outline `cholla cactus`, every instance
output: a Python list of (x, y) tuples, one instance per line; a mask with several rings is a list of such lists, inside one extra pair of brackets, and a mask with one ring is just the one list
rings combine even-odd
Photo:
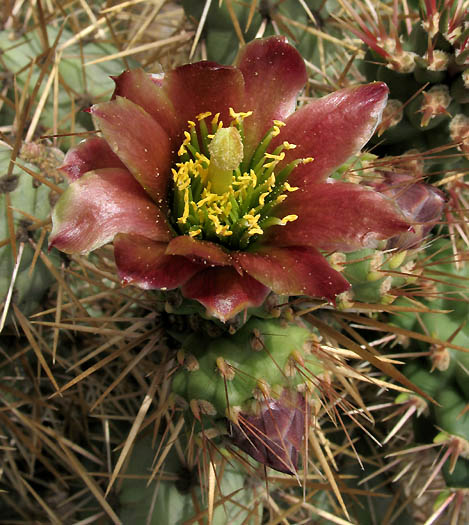
[[(379, 130), (382, 143), (381, 152), (400, 154), (411, 148), (440, 151), (454, 142), (460, 150), (467, 148), (468, 136), (467, 131), (459, 131), (461, 121), (465, 120), (469, 98), (468, 68), (469, 62), (467, 3), (448, 0), (441, 2), (427, 0), (420, 4), (420, 12), (410, 3), (394, 2), (393, 11), (388, 14), (374, 11), (369, 4), (358, 2), (351, 4), (344, 2), (348, 18), (344, 23), (346, 28), (363, 40), (365, 54), (361, 68), (367, 79), (386, 81), (390, 89), (389, 106)], [(457, 155), (451, 164), (447, 159), (446, 168), (458, 161)]]

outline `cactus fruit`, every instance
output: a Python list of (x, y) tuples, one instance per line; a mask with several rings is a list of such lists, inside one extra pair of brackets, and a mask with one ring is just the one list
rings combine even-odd
[(190, 336), (183, 344), (179, 356), (184, 367), (174, 376), (172, 391), (186, 400), (196, 418), (203, 420), (206, 416), (228, 422), (232, 442), (262, 463), (284, 472), (295, 472), (304, 432), (306, 406), (304, 395), (305, 389), (310, 388), (324, 371), (321, 363), (311, 352), (313, 336), (309, 327), (296, 323), (289, 323), (285, 320), (264, 320), (253, 318), (232, 337), (222, 336), (207, 343), (205, 338)]

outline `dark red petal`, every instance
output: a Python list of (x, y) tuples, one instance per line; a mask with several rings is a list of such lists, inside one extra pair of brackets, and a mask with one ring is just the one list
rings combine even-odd
[(53, 227), (48, 244), (68, 253), (87, 253), (112, 240), (117, 233), (138, 233), (155, 240), (166, 241), (170, 239), (170, 232), (165, 217), (127, 170), (116, 168), (109, 168), (89, 172), (70, 185), (57, 202), (52, 214)]
[(308, 295), (314, 297), (325, 297), (332, 302), (336, 295), (348, 289), (350, 285), (339, 272), (332, 269), (324, 257), (312, 247), (297, 247), (277, 248), (265, 246), (255, 253), (243, 252), (238, 252), (235, 256), (240, 267), (257, 280), (278, 294), (293, 295)]
[(253, 149), (271, 126), (273, 119), (283, 120), (294, 111), (298, 94), (303, 87), (307, 79), (305, 64), (300, 54), (289, 44), (284, 36), (274, 36), (266, 38), (254, 40), (242, 48), (235, 64), (243, 73), (245, 85), (244, 109), (254, 111), (254, 115), (246, 119), (244, 123), (248, 153)]
[(63, 165), (59, 169), (66, 174), (70, 180), (74, 181), (81, 177), (86, 172), (98, 169), (107, 168), (125, 168), (125, 166), (119, 158), (111, 149), (105, 139), (98, 137), (92, 137), (81, 142), (74, 148), (68, 151), (65, 156)]
[(291, 185), (307, 189), (311, 184), (323, 181), (334, 169), (342, 164), (351, 156), (359, 152), (372, 135), (379, 121), (387, 100), (388, 88), (383, 82), (376, 82), (369, 84), (341, 90), (319, 99), (314, 100), (291, 115), (286, 121), (286, 126), (281, 128), (281, 132), (272, 142), (272, 150), (286, 140), (297, 145), (296, 149), (286, 151), (285, 160), (279, 165), (278, 169), (295, 159), (313, 157), (313, 163), (299, 165), (291, 174), (289, 180)]
[(177, 110), (181, 132), (187, 128), (187, 120), (193, 120), (199, 114), (209, 111), (214, 115), (219, 112), (221, 119), (226, 127), (231, 120), (229, 116), (229, 108), (232, 107), (237, 110), (241, 109), (244, 92), (244, 82), (242, 73), (234, 67), (220, 65), (213, 62), (204, 61), (196, 63), (184, 65), (166, 74), (163, 80), (163, 88)]
[(123, 162), (149, 195), (158, 203), (162, 203), (167, 193), (167, 188), (170, 172), (170, 142), (167, 134), (161, 126), (146, 111), (136, 104), (122, 97), (119, 97), (112, 101), (98, 104), (91, 107), (90, 111), (103, 135), (113, 151)]
[(283, 226), (274, 226), (268, 229), (262, 240), (266, 244), (270, 243), (279, 246), (294, 246), (299, 245), (312, 246), (324, 250), (352, 251), (364, 247), (374, 246), (378, 240), (386, 239), (408, 230), (410, 226), (393, 202), (382, 194), (355, 184), (338, 182), (312, 184), (308, 190), (300, 190), (290, 194), (284, 202), (276, 208), (275, 213), (279, 217), (295, 213), (298, 219)]
[(199, 262), (206, 265), (215, 266), (228, 266), (232, 265), (232, 260), (230, 254), (229, 254), (219, 246), (211, 242), (205, 241), (200, 241), (186, 235), (173, 238), (169, 243), (166, 250), (166, 254), (171, 255), (180, 255), (188, 258), (194, 262)]
[[(126, 71), (114, 79), (116, 85), (113, 97), (119, 96), (124, 97), (139, 105), (150, 115), (156, 120), (167, 133), (170, 138), (174, 138), (179, 134), (178, 119), (174, 106), (165, 91), (152, 80), (152, 78), (141, 69)], [(173, 145), (174, 150), (178, 145)]]
[(180, 256), (165, 255), (167, 243), (154, 241), (140, 235), (132, 234), (118, 234), (114, 240), (114, 253), (119, 276), (124, 284), (132, 284), (144, 289), (173, 289), (183, 284), (198, 272), (203, 267)]
[(218, 267), (205, 270), (199, 273), (183, 286), (181, 290), (184, 296), (198, 301), (205, 306), (208, 314), (225, 322), (246, 308), (260, 306), (269, 292), (269, 289), (248, 275), (240, 275), (233, 267)]

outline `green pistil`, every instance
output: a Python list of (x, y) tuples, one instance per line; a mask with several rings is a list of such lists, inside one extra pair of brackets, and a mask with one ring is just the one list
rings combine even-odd
[(274, 126), (268, 131), (251, 158), (244, 158), (244, 131), (243, 122), (251, 113), (236, 113), (230, 108), (231, 124), (224, 128), (218, 114), (211, 119), (211, 134), (206, 119), (212, 115), (208, 112), (197, 116), (198, 126), (189, 120), (189, 130), (184, 133), (185, 138), (178, 152), (180, 160), (172, 171), (174, 185), (172, 215), (174, 227), (182, 234), (186, 234), (198, 239), (210, 240), (232, 249), (245, 249), (271, 226), (282, 225), (297, 219), (296, 214), (280, 218), (270, 216), (276, 206), (286, 198), (288, 193), (297, 189), (289, 186), (287, 180), (291, 172), (299, 164), (313, 159), (295, 159), (277, 173), (277, 166), (285, 158), (285, 151), (296, 147), (285, 142), (276, 148), (273, 153), (266, 153), (273, 138), (279, 134), (282, 122), (274, 121)]

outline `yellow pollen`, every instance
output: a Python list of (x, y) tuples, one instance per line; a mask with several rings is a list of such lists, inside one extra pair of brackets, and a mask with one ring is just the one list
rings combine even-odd
[(277, 126), (273, 126), (273, 129), (271, 133), (273, 138), (274, 137), (275, 137), (279, 135), (280, 133), (280, 128)]
[(252, 115), (253, 113), (252, 111), (244, 112), (235, 112), (233, 108), (231, 106), (229, 109), (229, 113), (232, 118), (235, 119), (231, 124), (238, 123), (245, 119), (246, 118)]
[(264, 168), (269, 168), (276, 165), (277, 164), (285, 158), (285, 154), (286, 153), (282, 152), (280, 154), (276, 155), (274, 154), (264, 153), (264, 157), (269, 159), (273, 159), (272, 161), (268, 163), (264, 163)]
[(199, 121), (204, 120), (206, 118), (211, 116), (213, 114), (209, 111), (203, 113), (201, 113), (196, 116), (196, 119)]
[(284, 185), (284, 189), (290, 192), (298, 191), (299, 187), (293, 187), (287, 182), (285, 182)]
[(184, 209), (183, 214), (178, 220), (179, 223), (184, 224), (186, 223), (189, 215), (189, 192), (187, 188), (186, 188), (184, 192)]
[(259, 204), (262, 208), (265, 204), (265, 199), (270, 193), (270, 191), (268, 191), (263, 193), (262, 193), (259, 198)]
[(279, 224), (281, 225), (285, 225), (289, 222), (292, 222), (298, 219), (298, 216), (293, 214), (289, 215), (288, 215), (282, 218)]

